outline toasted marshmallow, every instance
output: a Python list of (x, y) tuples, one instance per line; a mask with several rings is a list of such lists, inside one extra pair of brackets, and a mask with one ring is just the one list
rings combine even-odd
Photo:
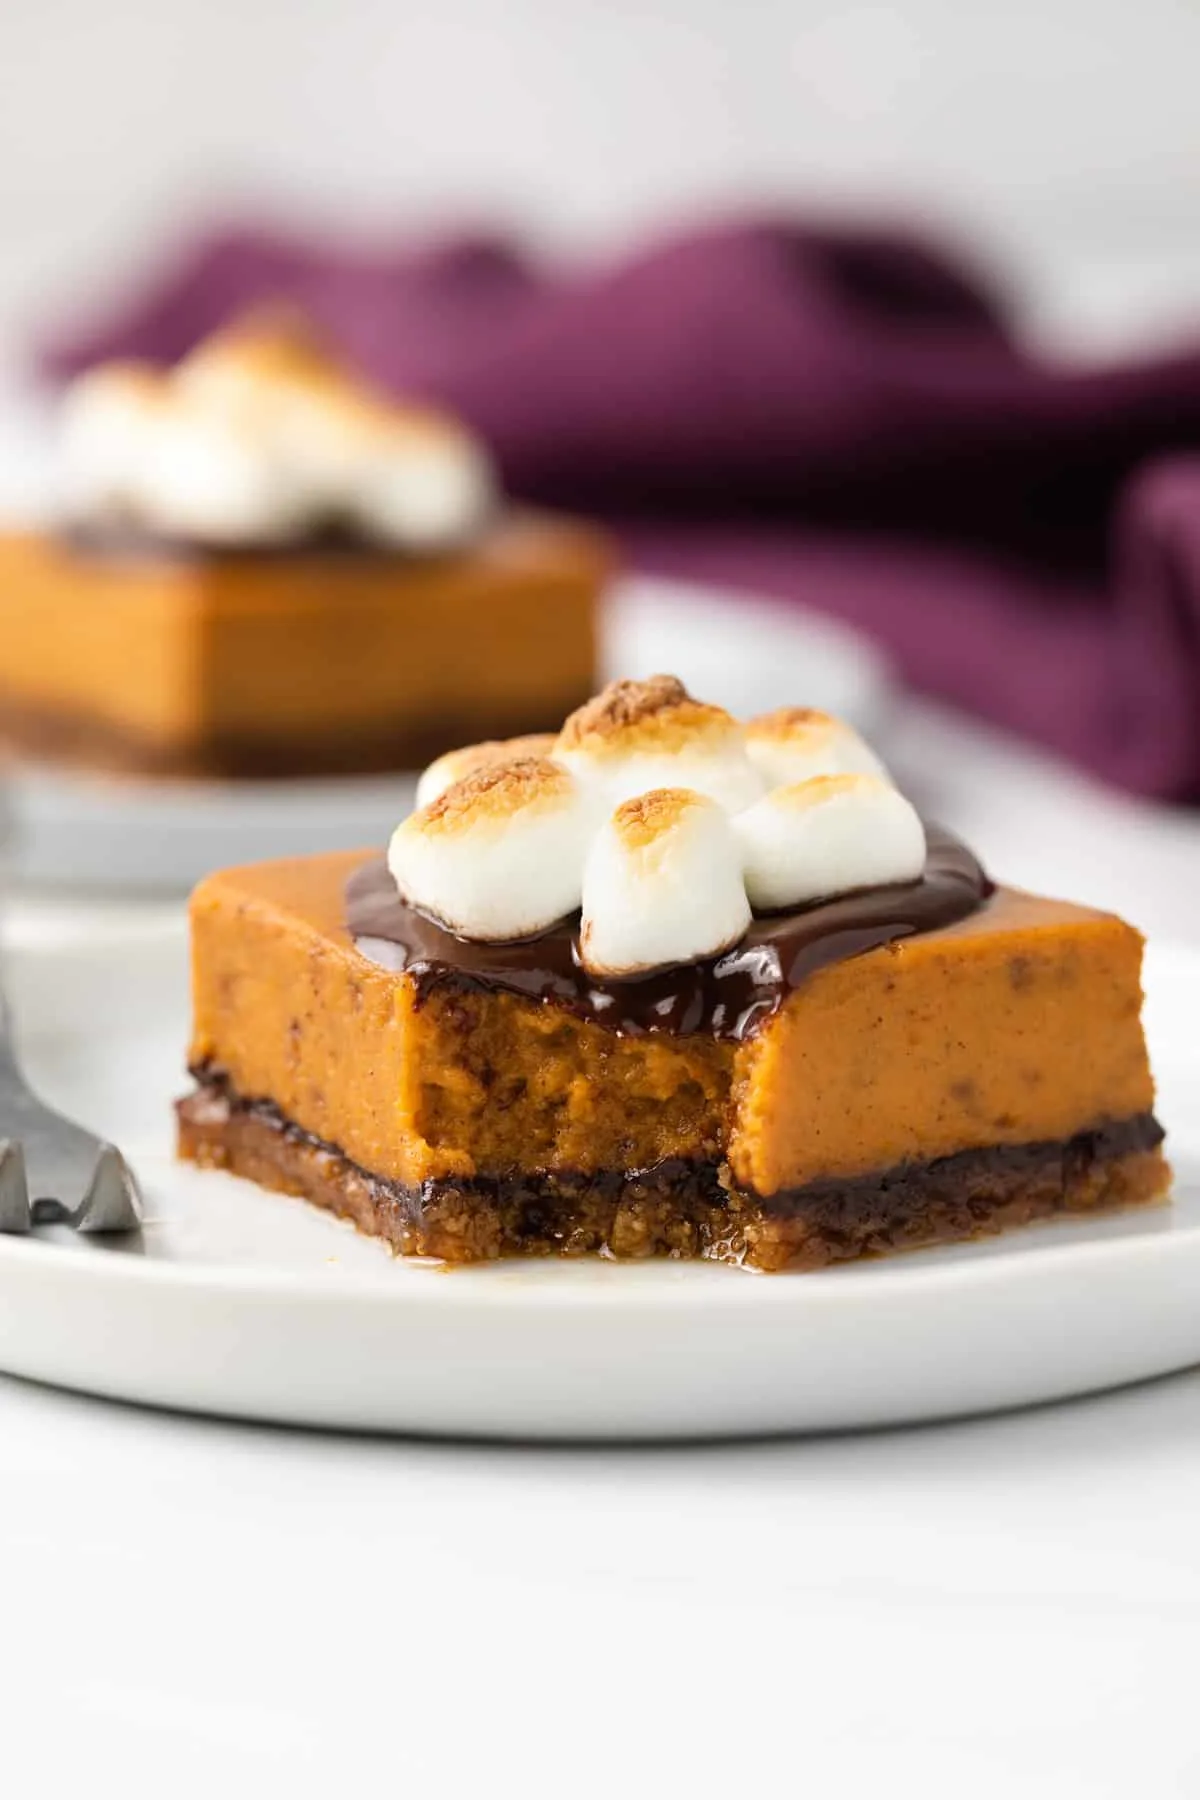
[(455, 783), (480, 770), (500, 763), (529, 757), (542, 758), (550, 756), (556, 740), (554, 733), (526, 735), (506, 740), (491, 740), (446, 752), (425, 768), (419, 779), (416, 791), (416, 805), (418, 809), (430, 804)]
[(615, 681), (566, 720), (554, 751), (554, 757), (612, 805), (657, 787), (685, 788), (708, 796), (730, 813), (744, 809), (762, 794), (765, 783), (746, 755), (741, 726), (722, 708), (696, 702), (676, 678), (660, 674), (645, 681)]
[(308, 521), (308, 495), (248, 422), (216, 414), (203, 414), (177, 398), (154, 424), (152, 455), (140, 472), (135, 503), (140, 516), (160, 530), (201, 541), (229, 545), (249, 542), (284, 541), (302, 534)]
[(742, 879), (739, 851), (729, 819), (717, 801), (692, 789), (670, 788), (643, 793), (619, 806), (595, 837), (584, 867), (580, 956), (585, 969), (596, 978), (636, 976), (655, 969), (719, 954), (740, 939), (750, 924), (751, 914)]
[(784, 908), (854, 890), (916, 880), (924, 869), (926, 854), (924, 830), (915, 808), (886, 780), (871, 774), (832, 774), (776, 788), (731, 822), (741, 848), (744, 883), (750, 901), (757, 910)]
[(492, 463), (476, 440), (452, 422), (436, 415), (413, 414), (406, 418), (397, 412), (390, 429), (376, 433), (364, 447), (349, 491), (350, 512), (363, 528), (377, 539), (419, 552), (433, 552), (459, 545), (479, 531), (496, 502), (497, 487)]
[(388, 864), (403, 898), (459, 935), (479, 941), (504, 941), (533, 935), (576, 909), (581, 902), (583, 861), (594, 824), (594, 811), (570, 774), (550, 760), (530, 757), (479, 768), (404, 821), (392, 836)]
[(199, 345), (180, 365), (174, 377), (179, 390), (201, 413), (221, 418), (255, 434), (306, 492), (314, 519), (349, 514), (352, 494), (378, 406), (303, 320), (266, 309), (241, 318)]
[(266, 410), (290, 402), (297, 396), (339, 398), (355, 380), (321, 335), (304, 316), (284, 307), (253, 308), (201, 342), (179, 364), (173, 376), (178, 389), (199, 407), (261, 422)]
[(170, 403), (170, 388), (166, 377), (147, 364), (115, 363), (95, 368), (74, 381), (64, 396), (61, 421), (61, 453), (65, 504), (72, 517), (96, 519), (137, 512), (143, 473), (153, 460), (156, 428)]
[(799, 782), (824, 774), (870, 774), (887, 780), (887, 770), (853, 728), (829, 714), (809, 708), (784, 707), (751, 720), (745, 728), (745, 745), (749, 759), (760, 771), (768, 788)]
[(238, 322), (196, 349), (181, 365), (177, 377), (181, 390), (205, 409), (228, 414), (268, 434), (274, 454), (308, 490), (313, 515), (346, 519), (377, 540), (418, 552), (433, 552), (463, 542), (478, 531), (495, 502), (496, 484), (492, 463), (477, 440), (456, 421), (432, 408), (400, 405), (366, 387), (303, 322), (273, 313)]

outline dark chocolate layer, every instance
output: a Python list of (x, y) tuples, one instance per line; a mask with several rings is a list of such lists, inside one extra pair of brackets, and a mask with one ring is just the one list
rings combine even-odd
[(739, 1042), (749, 1036), (777, 1011), (787, 994), (820, 968), (919, 933), (946, 926), (975, 912), (992, 895), (992, 885), (971, 851), (945, 829), (927, 827), (928, 859), (920, 881), (861, 891), (790, 912), (756, 918), (742, 941), (720, 958), (657, 972), (637, 980), (601, 983), (588, 976), (579, 963), (578, 915), (536, 937), (516, 943), (484, 944), (458, 938), (402, 901), (383, 858), (373, 859), (353, 874), (347, 888), (347, 925), (362, 952), (382, 967), (411, 974), (423, 994), (442, 984), (503, 990), (553, 1004), (617, 1033), (705, 1033)]
[(195, 1072), (208, 1083), (178, 1105), (181, 1155), (308, 1199), (382, 1238), (403, 1254), (432, 1256), (461, 1263), (512, 1255), (583, 1255), (707, 1257), (768, 1269), (811, 1268), (915, 1245), (966, 1239), (1040, 1217), (1150, 1202), (1164, 1193), (1170, 1173), (1157, 1150), (1164, 1134), (1150, 1114), (1105, 1123), (1061, 1141), (987, 1147), (853, 1178), (820, 1181), (764, 1198), (729, 1187), (718, 1162), (674, 1159), (644, 1170), (536, 1171), (433, 1181), (411, 1187), (373, 1175), (286, 1119), (271, 1102), (243, 1102), (211, 1071)]
[(91, 560), (120, 562), (223, 563), (242, 560), (277, 561), (296, 557), (379, 560), (405, 565), (435, 561), (440, 557), (459, 554), (478, 540), (478, 529), (459, 546), (436, 553), (407, 550), (372, 537), (347, 522), (331, 521), (316, 525), (294, 537), (283, 539), (245, 539), (229, 545), (156, 530), (132, 521), (76, 523), (59, 529), (58, 538), (77, 555)]

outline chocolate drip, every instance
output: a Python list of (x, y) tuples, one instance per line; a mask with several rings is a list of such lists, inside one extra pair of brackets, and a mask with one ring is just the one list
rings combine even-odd
[(912, 883), (860, 891), (790, 912), (756, 918), (740, 944), (716, 959), (662, 970), (635, 980), (597, 982), (578, 962), (578, 915), (534, 938), (500, 945), (459, 939), (402, 901), (382, 856), (353, 873), (347, 888), (347, 925), (363, 954), (384, 968), (411, 974), (421, 996), (440, 986), (501, 990), (554, 1004), (618, 1034), (699, 1033), (739, 1041), (753, 1034), (780, 1006), (787, 995), (820, 968), (919, 933), (946, 926), (975, 912), (993, 892), (992, 885), (970, 850), (946, 830), (927, 827), (928, 856), (923, 877)]

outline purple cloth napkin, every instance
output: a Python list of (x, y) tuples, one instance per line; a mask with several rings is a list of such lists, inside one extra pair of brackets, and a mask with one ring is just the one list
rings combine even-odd
[(298, 302), (363, 368), (397, 391), (434, 395), (461, 411), (492, 443), (513, 493), (615, 519), (640, 565), (799, 600), (859, 623), (890, 648), (910, 681), (1039, 740), (1113, 781), (1145, 794), (1200, 800), (1200, 348), (1104, 370), (1063, 369), (1033, 360), (1009, 335), (1001, 305), (974, 271), (921, 235), (763, 219), (698, 230), (597, 270), (549, 267), (487, 236), (368, 257), (254, 233), (225, 234), (201, 246), (112, 324), (85, 328), (46, 348), (44, 365), (57, 376), (118, 353), (172, 359), (241, 307), (272, 297)]

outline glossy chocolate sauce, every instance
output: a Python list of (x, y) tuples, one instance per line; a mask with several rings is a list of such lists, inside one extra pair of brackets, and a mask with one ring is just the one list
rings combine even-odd
[(743, 940), (717, 959), (669, 968), (634, 980), (597, 982), (578, 962), (578, 915), (561, 922), (535, 938), (501, 944), (478, 943), (455, 936), (402, 901), (382, 856), (355, 871), (347, 886), (347, 924), (362, 953), (381, 966), (414, 976), (421, 996), (442, 985), (502, 990), (551, 1003), (621, 1035), (703, 1032), (736, 1042), (749, 1037), (779, 1008), (787, 994), (824, 966), (970, 916), (989, 898), (993, 887), (971, 851), (947, 831), (929, 826), (926, 871), (916, 882), (865, 890), (784, 913), (755, 918)]

